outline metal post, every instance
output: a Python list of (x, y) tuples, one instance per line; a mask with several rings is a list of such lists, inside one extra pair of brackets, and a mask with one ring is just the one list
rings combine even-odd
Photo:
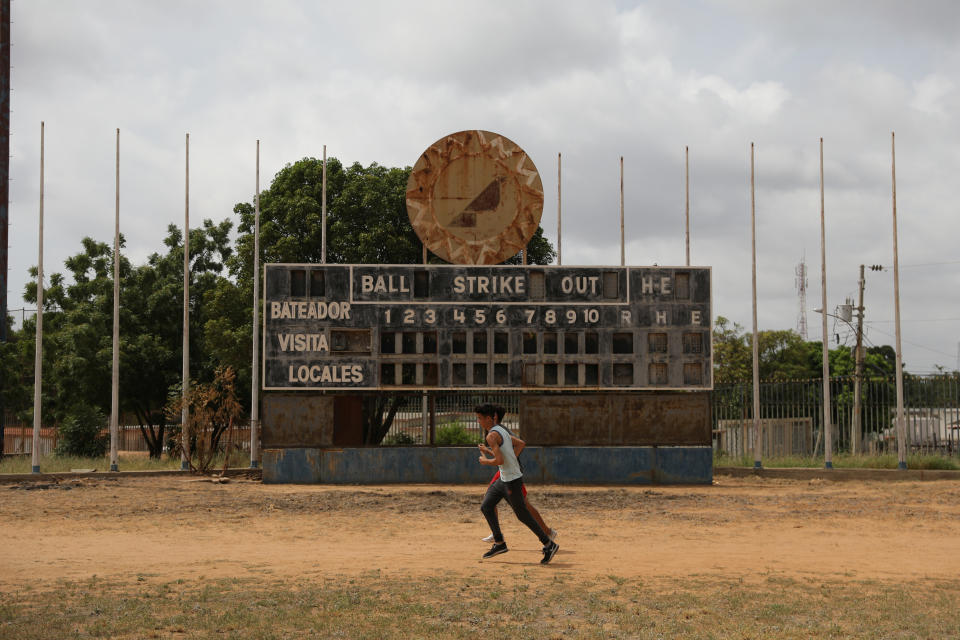
[[(7, 342), (8, 287), (9, 239), (9, 164), (10, 100), (10, 0), (0, 0), (0, 320), (0, 344)], [(5, 440), (5, 404), (0, 396), (0, 459), (3, 458), (3, 444)], [(4, 373), (0, 371), (0, 387), (5, 387)]]
[(326, 200), (327, 172), (327, 162), (326, 145), (323, 145), (322, 180), (322, 203), (321, 201), (322, 215), (321, 241), (322, 243), (321, 262), (326, 265), (327, 259), (327, 204)]
[[(421, 394), (421, 428), (423, 436), (423, 440), (424, 444), (427, 444), (429, 440), (429, 422), (428, 399), (428, 392), (424, 390)], [(423, 244), (423, 264), (426, 265), (427, 261), (426, 248)]]
[(39, 237), (37, 287), (36, 337), (35, 352), (34, 408), (32, 440), (32, 473), (40, 473), (39, 458), (39, 441), (41, 426), (42, 365), (43, 308), (43, 239), (44, 205), (44, 123), (42, 120), (41, 125), (40, 156), (40, 190), (39, 213)]
[(898, 468), (902, 470), (907, 470), (906, 455), (906, 432), (904, 412), (901, 337), (899, 285), (897, 216), (896, 197), (895, 150), (895, 141), (894, 132), (891, 133), (892, 184), (893, 251), (894, 269), (894, 288), (896, 351), (896, 372), (897, 418)]
[(820, 202), (821, 242), (821, 265), (822, 319), (822, 364), (823, 386), (823, 403), (825, 468), (832, 469), (832, 438), (831, 405), (829, 363), (829, 343), (828, 336), (827, 307), (825, 233), (824, 175), (823, 164), (823, 140), (821, 136), (820, 141)]
[(558, 178), (557, 191), (558, 195), (557, 210), (557, 255), (558, 265), (562, 265), (561, 233), (562, 229), (561, 225), (562, 201), (561, 178), (561, 174), (562, 162), (561, 153), (558, 153)]
[(182, 390), (181, 435), (182, 442), (181, 453), (181, 470), (188, 470), (190, 466), (189, 417), (189, 408), (188, 403), (190, 383), (189, 372), (189, 231), (189, 133), (186, 133), (186, 141), (185, 204), (184, 247), (183, 318), (182, 345)]
[(252, 366), (250, 439), (250, 469), (258, 468), (259, 452), (259, 393), (260, 389), (259, 350), (260, 346), (259, 333), (259, 280), (260, 276), (259, 253), (260, 200), (259, 177), (260, 168), (259, 164), (260, 144), (258, 139), (256, 145), (255, 219), (254, 234), (253, 291), (253, 313), (252, 336), (253, 357)]
[(621, 266), (625, 266), (625, 238), (624, 215), (624, 181), (623, 160), (623, 156), (620, 156), (620, 240)]
[(689, 185), (689, 147), (685, 145), (685, 198), (686, 202), (685, 209), (685, 220), (686, 232), (685, 236), (686, 258), (686, 265), (690, 266), (690, 227), (689, 216), (690, 208)]
[(115, 202), (114, 274), (113, 291), (114, 297), (113, 306), (112, 383), (112, 397), (110, 427), (110, 471), (118, 472), (119, 388), (119, 286), (120, 272), (119, 268), (120, 256), (119, 246), (120, 238), (119, 226), (120, 204), (120, 184), (119, 180), (120, 162), (120, 131), (117, 127), (116, 134), (116, 179)]
[(762, 468), (762, 439), (760, 415), (759, 382), (759, 346), (757, 314), (757, 282), (756, 247), (755, 196), (754, 145), (751, 141), (750, 172), (751, 198), (751, 233), (752, 255), (752, 324), (753, 329), (752, 340), (753, 405), (753, 417), (755, 442), (754, 447), (754, 468)]
[(864, 265), (860, 264), (858, 315), (856, 338), (855, 370), (854, 404), (851, 437), (851, 449), (854, 454), (861, 454), (862, 398), (863, 368), (864, 367), (863, 350), (864, 295), (865, 284)]

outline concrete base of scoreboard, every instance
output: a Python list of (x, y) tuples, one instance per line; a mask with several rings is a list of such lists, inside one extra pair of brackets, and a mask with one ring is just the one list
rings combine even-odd
[[(263, 479), (264, 483), (337, 484), (433, 483), (450, 484), (487, 483), (493, 474), (493, 468), (478, 464), (476, 447), (385, 447), (381, 448), (288, 448), (263, 450)], [(635, 447), (545, 447), (527, 446), (522, 457), (525, 478), (532, 484), (711, 484), (713, 453), (711, 446)]]

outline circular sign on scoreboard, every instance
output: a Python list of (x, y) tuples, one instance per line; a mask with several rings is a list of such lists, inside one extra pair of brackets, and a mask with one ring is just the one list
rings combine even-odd
[(406, 203), (411, 224), (425, 246), (436, 255), (450, 263), (487, 265), (501, 263), (523, 250), (539, 226), (543, 207), (543, 185), (537, 169), (524, 150), (504, 136), (486, 131), (470, 130), (448, 135), (431, 145), (416, 162), (407, 184)]

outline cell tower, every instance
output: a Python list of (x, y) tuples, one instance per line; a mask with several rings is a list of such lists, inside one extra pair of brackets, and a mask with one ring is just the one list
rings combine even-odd
[(808, 283), (806, 266), (805, 261), (805, 253), (801, 259), (795, 270), (796, 277), (795, 284), (799, 299), (799, 310), (797, 324), (797, 331), (805, 342), (807, 339), (807, 322), (806, 299), (806, 292)]

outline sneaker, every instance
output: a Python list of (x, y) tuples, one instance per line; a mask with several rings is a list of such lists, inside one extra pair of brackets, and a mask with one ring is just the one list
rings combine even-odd
[(490, 543), (494, 542), (494, 536), (492, 533), (487, 536), (481, 539), (482, 542)]
[(507, 546), (505, 542), (498, 543), (494, 543), (490, 550), (482, 555), (482, 559), (488, 559), (500, 554), (507, 552), (508, 550)]
[(552, 559), (556, 553), (559, 549), (558, 543), (551, 541), (548, 545), (543, 547), (543, 554), (544, 556), (540, 563), (543, 564), (548, 564)]
[(551, 528), (549, 533), (549, 537), (551, 541), (555, 541), (556, 537), (558, 536), (558, 532), (556, 530)]

